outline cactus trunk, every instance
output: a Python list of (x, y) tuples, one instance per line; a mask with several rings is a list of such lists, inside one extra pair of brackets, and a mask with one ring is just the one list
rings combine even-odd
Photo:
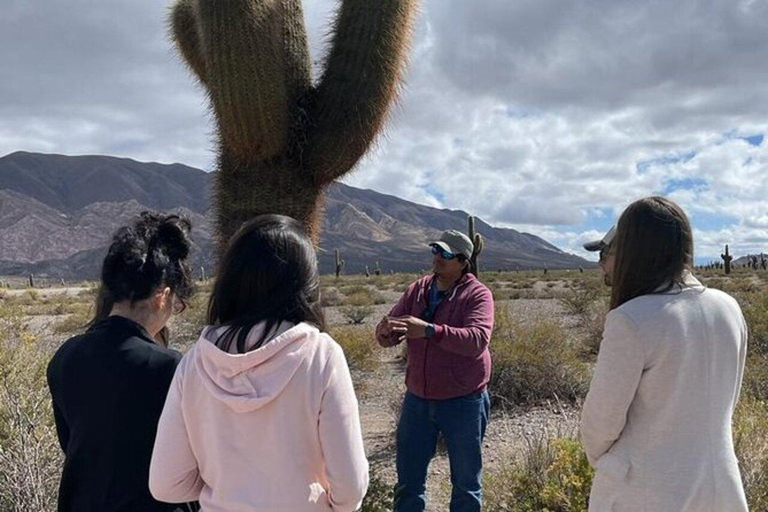
[(729, 246), (725, 244), (725, 253), (721, 255), (722, 260), (723, 258), (725, 274), (727, 275), (731, 273), (731, 262), (733, 258), (729, 253)]
[(417, 0), (342, 0), (322, 79), (313, 87), (301, 0), (177, 0), (169, 21), (179, 51), (208, 93), (217, 124), (219, 153), (215, 192), (217, 235), (220, 251), (243, 222), (264, 212), (289, 215), (303, 222), (314, 240), (318, 239), (322, 216), (322, 196), (328, 185), (349, 171), (365, 153), (381, 129), (399, 88)]

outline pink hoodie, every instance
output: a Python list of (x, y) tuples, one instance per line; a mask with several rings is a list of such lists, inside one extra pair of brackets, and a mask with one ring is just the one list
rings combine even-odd
[[(206, 327), (200, 339), (183, 358), (175, 374), (159, 423), (151, 464), (149, 485), (152, 495), (158, 500), (175, 503), (199, 500), (204, 512), (355, 511), (360, 505), (368, 486), (368, 465), (364, 451), (357, 402), (343, 350), (330, 336), (307, 324), (299, 324), (285, 329), (259, 349), (242, 355), (223, 352), (206, 338), (215, 338), (216, 330)], [(263, 329), (258, 326), (248, 336), (251, 343)]]

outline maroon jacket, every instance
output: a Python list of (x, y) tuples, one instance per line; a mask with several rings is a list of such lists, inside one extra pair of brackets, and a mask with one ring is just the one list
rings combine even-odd
[[(438, 306), (432, 322), (435, 326), (435, 334), (432, 338), (408, 339), (408, 358), (406, 378), (406, 386), (411, 393), (426, 399), (447, 399), (466, 395), (484, 389), (490, 380), (491, 370), (491, 359), (488, 347), (494, 323), (494, 303), (491, 291), (472, 274), (466, 274)], [(428, 275), (411, 284), (399, 301), (389, 312), (389, 316), (409, 316), (420, 317), (428, 305), (429, 289), (434, 276)], [(376, 337), (379, 344), (385, 347), (395, 346), (398, 342), (396, 338), (383, 336), (380, 323), (376, 330)]]

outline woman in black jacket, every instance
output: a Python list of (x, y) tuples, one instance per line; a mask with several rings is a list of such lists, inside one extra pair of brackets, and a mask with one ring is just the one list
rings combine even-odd
[(193, 290), (193, 281), (186, 260), (190, 251), (189, 222), (180, 216), (143, 213), (138, 221), (131, 226), (120, 228), (115, 235), (103, 264), (96, 315), (86, 333), (67, 340), (55, 354), (49, 365), (47, 374), (58, 435), (65, 459), (59, 494), (58, 511), (63, 512), (161, 512), (189, 509), (186, 505), (172, 505), (153, 500), (148, 488), (148, 473), (157, 424), (174, 371), (181, 358), (179, 353), (168, 348), (165, 327), (172, 313), (182, 311)]

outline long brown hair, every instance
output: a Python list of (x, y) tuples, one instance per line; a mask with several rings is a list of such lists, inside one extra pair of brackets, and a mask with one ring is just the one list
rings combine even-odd
[(611, 299), (611, 310), (632, 299), (646, 294), (665, 292), (682, 283), (684, 270), (691, 267), (693, 260), (693, 236), (689, 220), (680, 206), (668, 198), (653, 196), (636, 201), (626, 208), (619, 219), (616, 236), (612, 294)]
[[(295, 324), (303, 322), (312, 324), (321, 330), (325, 329), (324, 315), (320, 303), (320, 282), (316, 254), (311, 240), (300, 223), (293, 218), (279, 215), (260, 215), (244, 225), (233, 237), (219, 265), (215, 284), (209, 300), (208, 311), (208, 325), (227, 326), (214, 343), (227, 353), (234, 342), (238, 353), (243, 353), (260, 347), (267, 339), (270, 333), (283, 321)], [(246, 347), (246, 340), (252, 328), (263, 321), (267, 328), (253, 346)]]

